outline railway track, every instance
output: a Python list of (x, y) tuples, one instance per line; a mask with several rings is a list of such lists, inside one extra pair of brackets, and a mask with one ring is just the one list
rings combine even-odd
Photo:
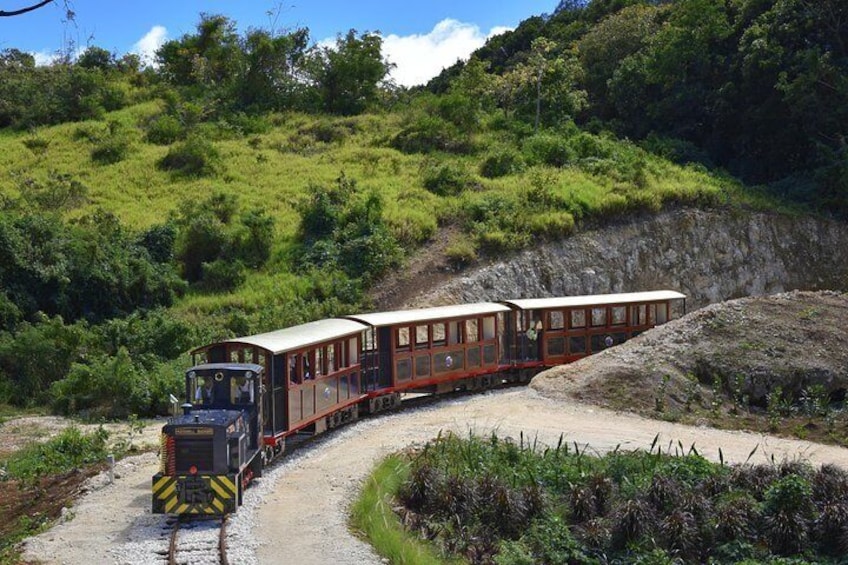
[(228, 515), (221, 518), (174, 518), (167, 521), (170, 526), (169, 546), (166, 558), (167, 565), (229, 565), (227, 553), (227, 537), (226, 530)]

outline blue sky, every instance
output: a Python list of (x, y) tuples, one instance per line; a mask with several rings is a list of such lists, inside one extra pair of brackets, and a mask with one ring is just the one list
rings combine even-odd
[[(323, 42), (349, 30), (380, 32), (384, 39), (384, 55), (398, 66), (392, 76), (400, 84), (410, 85), (424, 82), (460, 58), (465, 58), (491, 35), (513, 28), (522, 20), (534, 15), (553, 12), (558, 0), (366, 0), (352, 1), (330, 0), (298, 0), (291, 2), (260, 0), (149, 0), (138, 2), (123, 0), (67, 0), (76, 15), (73, 22), (65, 22), (63, 0), (21, 16), (0, 19), (0, 49), (15, 48), (35, 54), (40, 62), (70, 43), (78, 46), (97, 45), (121, 55), (130, 51), (149, 56), (161, 42), (193, 32), (201, 12), (226, 15), (237, 22), (240, 30), (255, 27), (272, 28), (272, 17), (269, 12), (276, 14), (276, 29), (281, 30), (308, 27), (313, 42)], [(0, 9), (10, 11), (31, 4), (36, 0), (0, 0)]]

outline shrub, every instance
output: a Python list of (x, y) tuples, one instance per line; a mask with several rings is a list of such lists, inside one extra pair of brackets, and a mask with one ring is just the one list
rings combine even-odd
[(170, 171), (182, 176), (192, 177), (212, 175), (216, 174), (220, 158), (218, 151), (210, 142), (198, 136), (191, 136), (185, 141), (170, 148), (167, 154), (157, 162), (157, 167), (161, 170)]
[(543, 164), (556, 167), (564, 167), (574, 160), (575, 155), (566, 138), (558, 135), (547, 133), (538, 133), (525, 140), (523, 147), (523, 152), (527, 162), (534, 165)]
[(392, 139), (391, 146), (405, 153), (430, 153), (436, 151), (442, 151), (459, 154), (470, 153), (473, 149), (470, 136), (461, 133), (455, 125), (437, 116), (422, 115), (405, 127)]
[(48, 475), (63, 473), (79, 468), (85, 465), (106, 460), (108, 432), (101, 427), (92, 434), (83, 434), (78, 427), (69, 427), (53, 438), (43, 443), (35, 443), (16, 452), (6, 460), (4, 466), (10, 478), (29, 481)]
[(429, 191), (440, 196), (455, 196), (461, 193), (469, 183), (470, 179), (466, 171), (460, 164), (449, 162), (428, 165), (422, 174), (424, 187)]
[(91, 160), (102, 165), (117, 163), (125, 159), (129, 152), (130, 144), (128, 139), (122, 135), (109, 135), (98, 142), (91, 150)]
[(30, 150), (33, 154), (38, 155), (43, 155), (46, 151), (50, 143), (50, 141), (46, 139), (38, 137), (31, 137), (22, 141), (25, 147)]
[(154, 118), (148, 123), (147, 128), (146, 137), (149, 142), (159, 145), (169, 145), (186, 137), (186, 129), (176, 117), (167, 114), (163, 114)]
[(202, 268), (202, 286), (206, 289), (215, 292), (228, 292), (233, 290), (245, 282), (246, 276), (243, 262), (236, 260), (227, 260), (219, 259), (209, 263), (203, 263)]
[(454, 267), (462, 267), (472, 263), (477, 260), (477, 253), (473, 241), (467, 238), (462, 238), (452, 241), (446, 248), (445, 253), (448, 260)]
[(596, 158), (600, 159), (609, 158), (612, 153), (609, 144), (605, 142), (596, 136), (585, 132), (581, 132), (569, 139), (567, 144), (576, 158), (583, 159)]
[(523, 167), (523, 161), (519, 153), (511, 149), (501, 149), (488, 155), (480, 165), (480, 174), (486, 178), (496, 178), (505, 176), (520, 171)]

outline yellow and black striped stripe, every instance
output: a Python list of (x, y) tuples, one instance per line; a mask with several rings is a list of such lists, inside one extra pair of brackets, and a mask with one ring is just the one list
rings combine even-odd
[(220, 515), (235, 512), (237, 504), (237, 476), (215, 475), (185, 476), (178, 476), (174, 477), (157, 474), (153, 478), (152, 482), (153, 504), (153, 513), (168, 514)]

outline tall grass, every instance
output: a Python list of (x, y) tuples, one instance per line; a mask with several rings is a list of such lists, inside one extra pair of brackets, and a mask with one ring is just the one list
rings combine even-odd
[(406, 531), (402, 526), (398, 516), (394, 511), (394, 501), (398, 488), (407, 477), (409, 472), (408, 462), (402, 456), (394, 455), (386, 458), (372, 471), (351, 510), (350, 522), (353, 529), (361, 533), (372, 545), (379, 554), (394, 564), (417, 565), (440, 565), (447, 562), (436, 554), (433, 548)]
[[(796, 563), (836, 563), (848, 540), (847, 473), (828, 465), (817, 470), (803, 461), (733, 466), (706, 461), (692, 445), (688, 450), (680, 443), (661, 446), (655, 441), (648, 450), (624, 451), (617, 449), (599, 456), (585, 447), (563, 441), (552, 447), (538, 445), (533, 438), (511, 438), (441, 435), (416, 452), (404, 454), (409, 462), (399, 486), (393, 480), (382, 501), (371, 501), (366, 508), (391, 507), (390, 492), (396, 493), (405, 526), (440, 545), (448, 555), (458, 556), (474, 564), (517, 565), (527, 563), (673, 562), (770, 562), (789, 557)], [(395, 518), (379, 518), (395, 525)], [(402, 466), (395, 456), (393, 465)]]

